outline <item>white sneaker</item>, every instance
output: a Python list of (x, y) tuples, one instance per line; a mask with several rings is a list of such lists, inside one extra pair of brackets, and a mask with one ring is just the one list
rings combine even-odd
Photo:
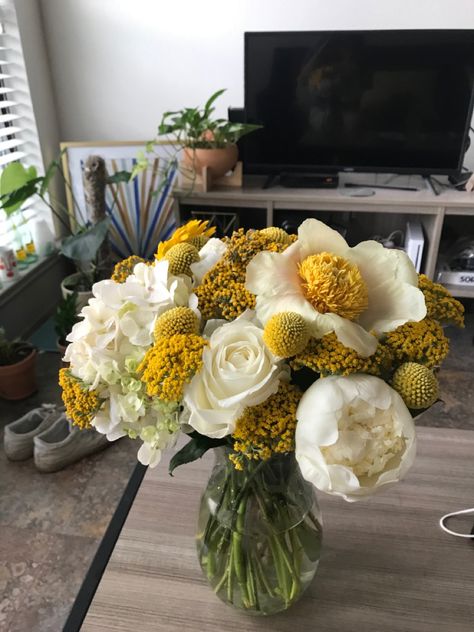
[(58, 416), (59, 412), (55, 404), (44, 404), (40, 407), (32, 410), (20, 418), (5, 426), (4, 431), (4, 448), (7, 458), (13, 461), (18, 461), (25, 460), (33, 456), (34, 446), (34, 437), (48, 429), (53, 423)]
[(34, 438), (34, 461), (37, 469), (43, 472), (55, 472), (89, 455), (106, 448), (110, 443), (105, 436), (94, 429), (83, 430), (71, 424), (66, 415), (62, 414), (47, 430)]

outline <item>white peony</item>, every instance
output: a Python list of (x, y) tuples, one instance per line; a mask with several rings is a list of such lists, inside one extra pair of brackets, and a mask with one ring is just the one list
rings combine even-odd
[(217, 238), (210, 238), (199, 252), (200, 259), (198, 262), (191, 264), (190, 268), (193, 274), (194, 281), (196, 285), (201, 283), (206, 273), (215, 266), (225, 253), (227, 249), (226, 244)]
[(414, 422), (400, 395), (378, 377), (361, 374), (354, 374), (346, 377), (333, 376), (317, 380), (304, 394), (297, 409), (297, 422), (295, 440), (295, 454), (304, 478), (313, 483), (319, 490), (342, 497), (349, 501), (355, 501), (376, 491), (379, 487), (396, 482), (408, 471), (414, 461), (416, 448)]
[(423, 294), (418, 288), (417, 274), (408, 256), (403, 251), (387, 249), (375, 241), (365, 241), (351, 249), (339, 233), (317, 220), (309, 218), (299, 226), (298, 240), (282, 253), (262, 252), (257, 254), (247, 267), (246, 288), (256, 296), (256, 310), (259, 318), (264, 324), (275, 313), (289, 311), (301, 314), (310, 325), (313, 336), (320, 338), (333, 330), (340, 342), (365, 357), (374, 353), (377, 345), (376, 335), (391, 331), (408, 321), (419, 321), (426, 316), (426, 308)]
[(203, 351), (203, 367), (193, 378), (184, 393), (184, 400), (190, 411), (188, 422), (193, 428), (202, 434), (219, 439), (234, 432), (236, 422), (245, 407), (260, 404), (277, 391), (280, 378), (286, 375), (286, 368), (279, 359), (270, 352), (263, 341), (263, 330), (251, 320), (253, 316), (253, 312), (247, 312), (235, 320), (220, 326), (210, 335), (209, 344)]

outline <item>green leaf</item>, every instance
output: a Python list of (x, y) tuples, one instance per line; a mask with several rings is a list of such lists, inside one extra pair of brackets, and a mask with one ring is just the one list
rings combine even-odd
[(308, 558), (313, 562), (317, 561), (320, 557), (321, 547), (321, 538), (316, 535), (314, 530), (303, 522), (298, 525), (298, 527), (294, 530)]
[(124, 182), (129, 182), (132, 176), (132, 172), (124, 170), (115, 173), (111, 175), (107, 176), (106, 181), (107, 184), (116, 184)]
[(227, 90), (225, 89), (220, 89), (212, 95), (211, 96), (206, 103), (204, 107), (204, 112), (207, 117), (211, 112), (211, 107), (216, 100)]
[(51, 162), (47, 169), (44, 177), (43, 177), (39, 191), (39, 196), (44, 196), (48, 190), (51, 179), (53, 178), (56, 172), (59, 168), (59, 162), (55, 160)]
[(109, 224), (108, 217), (83, 231), (77, 234), (69, 236), (62, 242), (61, 253), (65, 256), (75, 261), (89, 262), (94, 260), (100, 247), (106, 238)]
[[(20, 162), (14, 162), (7, 165), (3, 170), (0, 177), (0, 194), (2, 197), (2, 207), (8, 215), (19, 209), (24, 202), (36, 192), (36, 187), (28, 187), (31, 181), (38, 182), (36, 167), (25, 168)], [(19, 192), (16, 196), (10, 195)], [(9, 196), (8, 198), (3, 196)]]
[(146, 153), (151, 153), (154, 151), (155, 141), (153, 140), (146, 142), (145, 149)]
[(228, 444), (227, 438), (215, 439), (202, 435), (197, 432), (193, 432), (189, 435), (192, 439), (171, 458), (169, 465), (169, 474), (172, 476), (175, 469), (179, 466), (196, 460), (200, 458), (210, 449)]

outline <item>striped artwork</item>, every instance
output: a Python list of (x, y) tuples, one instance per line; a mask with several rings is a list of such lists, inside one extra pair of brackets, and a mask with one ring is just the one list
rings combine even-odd
[[(167, 239), (176, 227), (173, 211), (173, 202), (170, 192), (177, 174), (177, 169), (171, 170), (164, 185), (156, 192), (163, 175), (163, 168), (160, 164), (160, 159), (156, 158), (150, 161), (150, 168), (142, 172), (130, 182), (112, 183), (108, 184), (106, 190), (106, 202), (107, 212), (111, 220), (111, 225), (109, 231), (111, 245), (117, 257), (124, 258), (134, 254), (147, 259), (152, 257), (159, 241)], [(124, 158), (106, 160), (106, 167), (109, 174), (121, 171), (131, 171), (136, 163), (136, 159)]]
[(134, 254), (150, 260), (156, 250), (158, 242), (167, 239), (176, 227), (173, 209), (172, 189), (178, 174), (179, 150), (176, 145), (165, 142), (159, 142), (155, 144), (151, 153), (147, 153), (144, 141), (107, 141), (102, 142), (61, 142), (62, 164), (66, 185), (66, 195), (70, 214), (75, 216), (82, 224), (90, 220), (91, 214), (86, 201), (83, 177), (84, 166), (89, 156), (98, 155), (104, 159), (108, 176), (112, 176), (122, 171), (131, 172), (141, 154), (147, 158), (149, 167), (127, 182), (108, 183), (106, 189), (106, 211), (110, 219), (109, 236), (114, 255), (120, 260)]

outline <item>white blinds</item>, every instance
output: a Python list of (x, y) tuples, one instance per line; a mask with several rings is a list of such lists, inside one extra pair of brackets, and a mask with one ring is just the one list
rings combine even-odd
[[(44, 172), (37, 130), (30, 93), (15, 9), (12, 0), (0, 1), (0, 170), (10, 163), (18, 160), (29, 166), (34, 165), (40, 173)], [(6, 245), (17, 250), (30, 241), (28, 223), (45, 210), (33, 200), (8, 220), (4, 211), (0, 208), (0, 246)]]

